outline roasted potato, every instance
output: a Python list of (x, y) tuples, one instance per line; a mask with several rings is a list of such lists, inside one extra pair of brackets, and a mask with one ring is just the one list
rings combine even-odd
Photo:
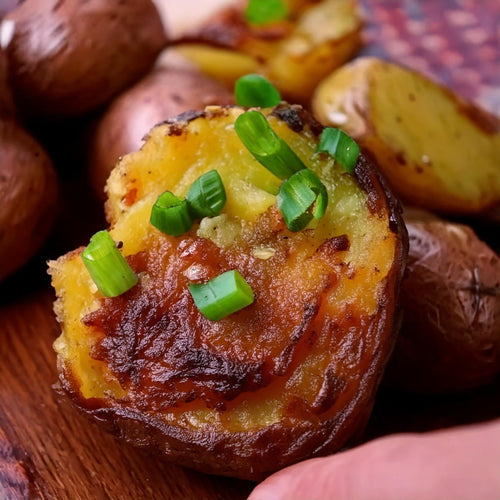
[(28, 134), (14, 121), (3, 119), (0, 124), (0, 281), (21, 267), (37, 252), (48, 235), (56, 214), (58, 195), (58, 184), (56, 174), (50, 159), (37, 141)]
[(319, 85), (314, 95), (312, 107), (315, 115), (324, 124), (342, 128), (356, 140), (376, 160), (394, 192), (409, 204), (433, 211), (451, 214), (477, 214), (487, 211), (500, 203), (500, 123), (498, 119), (464, 101), (449, 91), (415, 72), (375, 58), (360, 58), (336, 71)]
[[(276, 193), (281, 181), (259, 164), (243, 146), (233, 127), (243, 108), (209, 106), (205, 111), (185, 113), (154, 128), (140, 151), (124, 156), (108, 179), (106, 209), (111, 235), (140, 279), (138, 284), (120, 297), (102, 298), (85, 269), (80, 248), (50, 263), (50, 273), (58, 298), (54, 308), (63, 331), (56, 342), (61, 391), (70, 396), (81, 409), (132, 443), (154, 451), (182, 465), (212, 473), (254, 479), (304, 458), (335, 452), (361, 431), (370, 413), (377, 387), (394, 342), (394, 321), (399, 283), (404, 270), (406, 235), (397, 204), (382, 184), (372, 163), (361, 155), (352, 176), (328, 155), (314, 153), (322, 127), (299, 107), (282, 104), (274, 109), (262, 110), (271, 126), (322, 180), (330, 198), (326, 213), (315, 225), (294, 233), (288, 230), (276, 205)], [(203, 219), (181, 237), (163, 234), (149, 223), (151, 208), (159, 194), (168, 189), (182, 197), (198, 175), (216, 168), (224, 183), (227, 201), (220, 216)], [(229, 269), (238, 269), (254, 291), (255, 303), (218, 321), (209, 321), (196, 307), (187, 288), (189, 283), (201, 283)]]
[(190, 43), (177, 50), (201, 67), (203, 72), (220, 80), (231, 88), (237, 78), (247, 73), (258, 72), (267, 76), (290, 102), (308, 103), (313, 90), (320, 80), (352, 57), (361, 46), (361, 32), (362, 22), (355, 0), (296, 0), (288, 2), (291, 14), (289, 19), (262, 26), (249, 25), (244, 16), (245, 1), (241, 1), (221, 10), (212, 17), (178, 39), (176, 43)]
[(91, 0), (86, 1), (74, 0), (28, 0), (7, 15), (2, 23), (1, 31), (14, 27), (13, 36), (6, 48), (10, 64), (11, 78), (17, 104), (26, 115), (48, 117), (65, 117), (81, 115), (103, 105), (119, 92), (148, 72), (167, 42), (160, 16), (151, 0), (136, 0), (132, 2)]
[(93, 132), (90, 146), (89, 169), (93, 188), (100, 197), (104, 198), (104, 186), (111, 170), (121, 156), (140, 149), (145, 133), (158, 123), (188, 110), (200, 110), (211, 104), (231, 104), (233, 100), (232, 94), (221, 84), (193, 69), (173, 67), (158, 68), (114, 100), (98, 122)]
[(425, 393), (443, 393), (475, 388), (490, 382), (500, 373), (500, 259), (468, 226), (449, 222), (419, 211), (405, 212), (405, 220), (409, 234), (409, 250), (406, 275), (402, 285), (401, 300), (403, 311), (403, 322), (385, 380), (388, 384), (410, 391)]

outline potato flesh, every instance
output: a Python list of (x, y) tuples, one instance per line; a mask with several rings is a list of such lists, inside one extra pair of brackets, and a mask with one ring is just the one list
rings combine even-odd
[[(339, 390), (339, 400), (330, 405), (321, 400), (326, 371), (332, 368), (341, 380), (358, 379), (359, 363), (353, 345), (358, 345), (360, 353), (371, 321), (378, 310), (379, 293), (393, 264), (396, 237), (388, 228), (388, 221), (367, 209), (367, 195), (333, 160), (314, 153), (316, 139), (310, 131), (295, 133), (284, 123), (271, 116), (269, 122), (307, 164), (319, 174), (328, 188), (330, 200), (327, 213), (314, 230), (293, 234), (282, 228), (283, 223), (274, 206), (275, 197), (262, 188), (276, 188), (277, 182), (242, 146), (231, 125), (242, 109), (230, 108), (203, 119), (194, 119), (177, 135), (171, 133), (172, 127), (165, 124), (154, 129), (142, 150), (125, 157), (112, 173), (108, 185), (107, 216), (112, 223), (111, 234), (115, 241), (123, 241), (122, 251), (131, 261), (143, 259), (149, 262), (140, 276), (140, 286), (154, 297), (177, 293), (182, 295), (189, 280), (209, 277), (221, 267), (236, 265), (252, 286), (258, 298), (253, 306), (217, 323), (202, 323), (206, 329), (196, 332), (196, 342), (222, 352), (232, 360), (249, 364), (266, 360), (279, 370), (280, 351), (303, 319), (306, 311), (317, 302), (318, 312), (312, 328), (319, 330), (312, 349), (302, 337), (294, 354), (301, 360), (286, 367), (287, 376), (276, 377), (265, 387), (226, 397), (224, 412), (213, 412), (200, 398), (171, 407), (157, 400), (163, 420), (190, 428), (212, 426), (232, 431), (246, 431), (275, 423), (303, 407), (309, 418), (326, 419), (347, 403), (357, 389), (355, 383), (346, 390)], [(148, 400), (148, 386), (131, 390), (127, 383), (120, 384), (109, 369), (109, 363), (95, 360), (95, 346), (103, 334), (81, 321), (92, 310), (98, 317), (94, 325), (117, 314), (110, 301), (100, 316), (101, 300), (79, 258), (79, 251), (52, 264), (53, 283), (59, 296), (59, 318), (63, 326), (63, 333), (55, 345), (61, 364), (70, 369), (84, 398), (115, 398), (118, 402), (125, 392), (130, 400), (138, 404)], [(204, 253), (204, 258), (183, 263), (175, 258), (179, 240), (161, 234), (149, 224), (150, 209), (158, 194), (168, 189), (182, 196), (195, 177), (216, 167), (224, 182), (228, 198), (220, 231), (234, 232), (234, 223), (242, 227), (230, 247), (220, 248), (212, 241), (196, 237), (197, 226), (185, 238), (193, 238), (188, 247)], [(337, 251), (320, 243), (347, 234), (350, 245), (346, 251)], [(163, 284), (168, 274), (167, 262), (174, 264), (181, 283), (177, 290)], [(272, 247), (275, 253), (268, 259), (253, 258), (253, 250)], [(334, 337), (325, 325), (325, 318), (335, 318), (339, 325)], [(176, 394), (194, 389), (184, 381), (176, 386)], [(253, 316), (266, 318), (253, 330), (249, 330)], [(182, 314), (192, 317), (199, 316), (188, 307)], [(205, 389), (205, 397), (217, 401), (213, 393)], [(308, 406), (317, 407), (318, 415), (311, 415)], [(185, 331), (196, 330), (184, 323)], [(145, 411), (154, 411), (146, 402)], [(138, 257), (146, 249), (146, 257)]]
[(341, 69), (325, 80), (317, 90), (313, 107), (317, 116), (324, 124), (342, 127), (374, 155), (395, 191), (406, 201), (430, 209), (451, 213), (470, 213), (479, 212), (500, 201), (500, 126), (494, 121), (485, 120), (482, 113), (452, 96), (449, 92), (415, 73), (372, 58), (365, 58)]
[[(356, 3), (352, 0), (325, 0), (318, 2), (299, 1), (290, 7), (295, 18), (275, 26), (250, 28), (244, 23), (237, 41), (226, 42), (227, 38), (223, 36), (216, 36), (214, 40), (207, 39), (206, 33), (224, 33), (224, 26), (217, 26), (219, 18), (213, 20), (218, 29), (213, 29), (210, 22), (200, 28), (201, 38), (205, 38), (206, 44), (187, 44), (179, 46), (180, 53), (197, 64), (204, 72), (232, 87), (237, 78), (247, 73), (258, 72), (267, 76), (290, 102), (308, 102), (312, 91), (319, 81), (336, 68), (351, 58), (361, 45), (360, 36), (361, 22)], [(228, 18), (227, 30), (232, 31), (233, 18)]]

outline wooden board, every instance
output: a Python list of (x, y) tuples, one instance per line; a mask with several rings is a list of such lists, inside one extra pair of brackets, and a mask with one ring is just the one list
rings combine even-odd
[(240, 499), (247, 498), (253, 483), (206, 475), (159, 461), (155, 458), (116, 440), (87, 419), (65, 401), (60, 401), (52, 386), (57, 379), (55, 353), (50, 346), (60, 331), (52, 313), (52, 292), (44, 288), (0, 307), (0, 499), (5, 500), (26, 498), (63, 499), (166, 499)]

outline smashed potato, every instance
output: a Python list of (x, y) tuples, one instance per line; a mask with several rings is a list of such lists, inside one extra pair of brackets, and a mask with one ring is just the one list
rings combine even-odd
[(287, 2), (291, 15), (285, 20), (257, 26), (247, 23), (244, 14), (245, 2), (241, 1), (223, 9), (195, 28), (181, 36), (175, 43), (182, 44), (178, 48), (183, 55), (197, 64), (203, 72), (232, 86), (236, 79), (247, 73), (257, 72), (266, 76), (290, 102), (308, 103), (316, 85), (334, 69), (339, 67), (353, 56), (361, 46), (361, 35), (362, 21), (355, 0), (295, 0)]
[[(108, 179), (106, 211), (111, 234), (139, 278), (138, 284), (119, 297), (103, 298), (83, 266), (80, 248), (49, 264), (58, 299), (54, 307), (63, 332), (56, 342), (61, 388), (82, 410), (132, 443), (151, 450), (179, 464), (208, 472), (255, 480), (299, 460), (337, 451), (361, 431), (371, 411), (377, 387), (393, 345), (397, 295), (405, 261), (406, 235), (397, 204), (383, 186), (373, 165), (361, 155), (352, 176), (328, 155), (314, 153), (322, 127), (299, 107), (282, 104), (274, 109), (262, 110), (271, 126), (325, 184), (330, 200), (325, 214), (315, 225), (290, 233), (276, 204), (276, 193), (281, 181), (257, 162), (243, 146), (234, 129), (234, 121), (245, 109), (237, 107), (209, 107), (203, 112), (188, 112), (153, 128), (141, 150), (123, 157)], [(196, 178), (215, 168), (225, 185), (226, 203), (220, 215), (203, 219), (179, 238), (163, 234), (149, 223), (151, 209), (160, 193), (168, 189), (182, 198)], [(236, 268), (254, 291), (254, 303), (218, 321), (210, 321), (198, 311), (188, 290), (188, 284), (202, 282)]]
[(449, 91), (415, 72), (375, 58), (360, 58), (336, 71), (318, 86), (313, 99), (313, 113), (323, 124), (342, 128), (375, 158), (396, 195), (408, 203), (428, 210), (451, 214), (477, 214), (486, 211), (500, 203), (500, 123), (498, 119), (464, 101)]

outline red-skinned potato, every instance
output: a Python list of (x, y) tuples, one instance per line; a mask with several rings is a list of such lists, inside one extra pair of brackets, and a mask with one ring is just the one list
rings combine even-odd
[(98, 195), (104, 199), (104, 186), (111, 170), (121, 156), (139, 149), (143, 142), (144, 134), (160, 122), (189, 110), (202, 110), (206, 105), (217, 104), (221, 105), (233, 103), (233, 95), (221, 84), (202, 74), (197, 69), (176, 67), (159, 67), (114, 100), (99, 120), (92, 135), (90, 150), (89, 168), (92, 186)]
[(2, 23), (1, 30), (14, 29), (12, 38), (6, 47), (9, 59), (12, 85), (18, 106), (25, 114), (46, 117), (65, 117), (81, 115), (106, 103), (115, 95), (149, 71), (166, 42), (166, 37), (161, 20), (155, 6), (151, 0), (136, 0), (128, 2), (117, 0), (65, 0), (28, 0), (7, 15)]
[(58, 182), (51, 161), (39, 143), (22, 129), (18, 124), (10, 120), (0, 120), (0, 281), (24, 265), (40, 248), (50, 231), (56, 212), (58, 196)]
[(424, 393), (443, 393), (471, 389), (491, 382), (500, 372), (500, 257), (476, 236), (472, 229), (465, 225), (448, 222), (425, 212), (413, 210), (404, 215), (409, 234), (409, 251), (406, 275), (402, 285), (401, 300), (403, 311), (403, 321), (394, 352), (385, 379), (386, 383), (406, 390)]
[[(233, 126), (244, 108), (211, 106), (200, 112), (187, 112), (153, 128), (141, 150), (123, 157), (108, 177), (106, 210), (110, 234), (138, 277), (138, 284), (117, 298), (103, 298), (84, 267), (81, 247), (50, 263), (50, 272), (58, 297), (55, 308), (62, 332), (56, 344), (61, 389), (81, 410), (130, 442), (177, 463), (203, 471), (254, 480), (304, 458), (332, 453), (359, 437), (370, 414), (378, 385), (395, 340), (398, 288), (403, 274), (406, 250), (406, 234), (397, 203), (385, 187), (374, 165), (361, 154), (353, 174), (347, 173), (330, 155), (315, 153), (322, 127), (299, 106), (282, 105), (261, 111), (272, 128), (321, 179), (330, 199), (324, 217), (300, 231), (292, 232), (286, 226), (275, 197), (282, 181), (257, 162), (243, 145)], [(220, 174), (227, 196), (221, 214), (197, 220), (185, 234), (169, 237), (150, 224), (151, 208), (162, 191), (169, 190), (183, 198), (195, 179), (214, 168)], [(254, 303), (217, 321), (208, 320), (194, 303), (187, 285), (199, 284), (236, 268), (254, 291)]]

